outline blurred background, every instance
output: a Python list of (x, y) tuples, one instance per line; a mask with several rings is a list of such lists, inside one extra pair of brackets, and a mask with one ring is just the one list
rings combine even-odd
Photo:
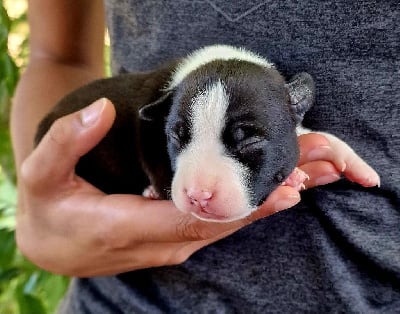
[[(39, 269), (24, 258), (16, 247), (14, 235), (15, 233), (16, 187), (15, 170), (12, 153), (9, 129), (9, 116), (12, 97), (19, 77), (27, 63), (29, 30), (26, 17), (27, 5), (27, 0), (0, 0), (0, 314), (12, 314), (16, 313), (27, 314), (53, 313), (66, 290), (69, 280), (68, 278), (54, 275)], [(109, 45), (107, 38), (105, 42), (106, 60), (108, 59)], [(106, 69), (109, 69), (108, 61), (105, 61)]]

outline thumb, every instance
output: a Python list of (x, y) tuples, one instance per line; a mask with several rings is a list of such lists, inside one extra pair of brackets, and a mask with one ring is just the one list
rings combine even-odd
[(69, 178), (74, 173), (75, 167), (80, 157), (97, 145), (110, 129), (115, 119), (115, 109), (112, 103), (104, 97), (85, 108), (81, 110), (58, 119), (54, 122), (39, 144), (29, 157), (24, 162), (21, 169), (21, 175), (26, 183), (32, 182), (36, 187), (43, 186), (50, 187), (55, 184), (62, 182)]

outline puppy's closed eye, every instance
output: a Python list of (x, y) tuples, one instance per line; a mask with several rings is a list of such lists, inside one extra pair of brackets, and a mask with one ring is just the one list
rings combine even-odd
[(258, 148), (266, 139), (262, 132), (256, 127), (252, 125), (243, 125), (245, 124), (233, 127), (230, 133), (231, 140), (232, 146), (236, 151), (243, 152), (254, 149)]
[(182, 148), (185, 144), (189, 142), (190, 138), (190, 133), (187, 127), (186, 128), (183, 122), (177, 122), (171, 129), (167, 131), (168, 140), (169, 140), (171, 144), (178, 148)]

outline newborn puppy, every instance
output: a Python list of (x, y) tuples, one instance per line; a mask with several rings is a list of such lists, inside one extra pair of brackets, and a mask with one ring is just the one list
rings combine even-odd
[[(40, 125), (36, 137), (37, 144), (54, 121), (60, 117), (81, 109), (100, 97), (107, 97), (114, 103), (117, 113), (115, 123), (105, 138), (91, 151), (81, 158), (76, 168), (76, 173), (106, 193), (141, 193), (151, 198), (172, 199), (178, 209), (192, 214), (202, 220), (224, 222), (236, 220), (248, 215), (256, 209), (278, 185), (287, 184), (299, 189), (308, 176), (296, 168), (299, 153), (297, 135), (309, 132), (300, 125), (305, 113), (313, 104), (315, 92), (313, 79), (306, 73), (300, 73), (287, 82), (269, 61), (248, 51), (228, 46), (210, 46), (199, 50), (185, 58), (154, 72), (138, 74), (126, 74), (96, 81), (73, 92), (60, 101)], [(379, 176), (346, 144), (332, 135), (324, 133), (337, 151), (336, 166), (342, 171), (349, 162), (367, 181), (364, 186), (379, 185)]]

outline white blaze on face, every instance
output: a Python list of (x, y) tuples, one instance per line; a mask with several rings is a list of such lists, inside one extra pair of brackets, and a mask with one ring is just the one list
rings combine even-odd
[(180, 210), (191, 213), (201, 219), (212, 221), (229, 221), (238, 219), (248, 215), (254, 209), (249, 206), (249, 195), (246, 182), (249, 173), (243, 165), (231, 157), (227, 156), (221, 139), (225, 121), (226, 111), (229, 104), (229, 96), (221, 82), (217, 82), (201, 93), (194, 99), (191, 105), (191, 141), (183, 151), (177, 156), (176, 170), (172, 184), (172, 198), (175, 204)]

